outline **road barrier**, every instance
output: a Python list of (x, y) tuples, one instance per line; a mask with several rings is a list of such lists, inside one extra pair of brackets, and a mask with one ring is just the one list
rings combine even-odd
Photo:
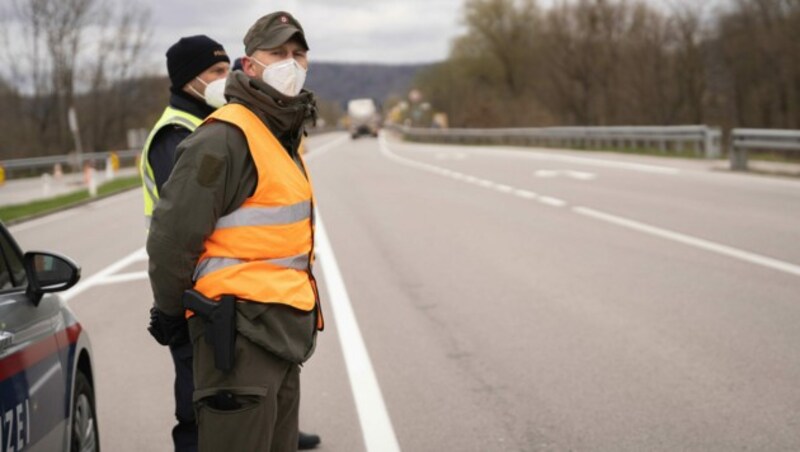
[[(55, 173), (60, 172), (62, 168), (71, 168), (74, 173), (83, 170), (79, 165), (77, 154), (62, 155), (8, 160), (0, 161), (0, 166), (5, 167), (5, 178), (9, 180), (15, 177), (26, 177), (35, 176), (52, 170)], [(141, 149), (121, 151), (112, 151), (89, 153), (83, 153), (81, 159), (83, 163), (87, 163), (96, 168), (104, 168), (106, 164), (115, 163), (120, 166), (134, 166)]]
[(731, 148), (730, 157), (731, 169), (744, 171), (748, 169), (748, 155), (750, 150), (794, 151), (800, 151), (800, 130), (768, 129), (748, 129), (741, 128), (732, 130), (731, 137)]
[(395, 126), (391, 128), (398, 131), (407, 139), (413, 141), (442, 142), (472, 144), (499, 144), (550, 147), (584, 149), (651, 149), (666, 153), (681, 151), (688, 151), (706, 158), (721, 158), (721, 130), (703, 125), (690, 125), (688, 126), (640, 126), (509, 128), (481, 129), (439, 129), (417, 128)]

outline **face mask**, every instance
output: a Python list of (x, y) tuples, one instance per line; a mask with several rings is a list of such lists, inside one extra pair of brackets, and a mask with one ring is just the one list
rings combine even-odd
[(283, 60), (269, 65), (266, 65), (255, 59), (251, 59), (261, 65), (264, 69), (262, 76), (263, 81), (282, 93), (290, 97), (297, 96), (303, 87), (306, 77), (307, 71), (294, 59)]
[(189, 88), (202, 98), (203, 98), (207, 105), (211, 106), (213, 108), (218, 108), (226, 104), (227, 100), (224, 95), (224, 92), (226, 80), (225, 78), (215, 80), (209, 83), (204, 82), (201, 78), (196, 77), (196, 79), (205, 85), (205, 95), (201, 94), (189, 85)]

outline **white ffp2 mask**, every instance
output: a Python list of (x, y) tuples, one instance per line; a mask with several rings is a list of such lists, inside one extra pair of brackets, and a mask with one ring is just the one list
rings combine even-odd
[(306, 77), (307, 71), (293, 58), (280, 61), (267, 65), (253, 58), (252, 60), (264, 67), (262, 75), (262, 80), (280, 92), (290, 97), (297, 96), (303, 87)]
[(215, 80), (209, 83), (207, 83), (198, 77), (195, 78), (205, 85), (204, 94), (200, 94), (190, 86), (190, 89), (203, 98), (207, 105), (211, 106), (213, 108), (218, 108), (226, 104), (227, 100), (224, 95), (226, 80), (225, 78)]

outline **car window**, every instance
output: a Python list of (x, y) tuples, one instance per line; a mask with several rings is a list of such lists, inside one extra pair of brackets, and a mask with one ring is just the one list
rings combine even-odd
[[(13, 245), (5, 234), (0, 233), (0, 251), (2, 251), (2, 271), (6, 276), (0, 276), (0, 290), (5, 290), (11, 286), (18, 287), (22, 287), (27, 284), (25, 270), (17, 247)], [(5, 288), (6, 283), (11, 285)]]

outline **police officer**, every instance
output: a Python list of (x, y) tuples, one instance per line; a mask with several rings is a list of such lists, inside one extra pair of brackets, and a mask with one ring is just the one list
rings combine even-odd
[[(229, 71), (230, 61), (222, 45), (204, 35), (182, 38), (169, 48), (166, 54), (168, 72), (171, 84), (170, 91), (170, 102), (148, 136), (141, 158), (140, 169), (143, 185), (145, 213), (145, 221), (148, 227), (154, 207), (159, 199), (159, 193), (172, 171), (177, 146), (198, 127), (206, 116), (225, 103), (223, 94), (225, 79)], [(197, 451), (197, 428), (192, 400), (192, 394), (194, 390), (192, 368), (192, 348), (186, 328), (176, 328), (168, 341), (160, 331), (156, 312), (151, 310), (151, 331), (161, 344), (169, 346), (175, 369), (174, 393), (175, 397), (175, 414), (177, 422), (172, 431), (175, 450), (181, 452)]]
[(144, 186), (145, 219), (148, 224), (160, 190), (172, 171), (177, 146), (182, 141), (202, 123), (203, 119), (226, 102), (223, 94), (225, 82), (230, 66), (230, 60), (221, 44), (204, 35), (182, 38), (169, 48), (166, 54), (168, 72), (171, 84), (170, 89), (170, 102), (149, 134), (142, 154), (140, 170)]
[(158, 329), (168, 343), (186, 326), (181, 297), (191, 287), (208, 300), (219, 300), (224, 296), (235, 296), (235, 359), (231, 371), (218, 368), (213, 345), (202, 338), (210, 324), (196, 314), (187, 321), (194, 349), (195, 402), (201, 451), (239, 450), (292, 451), (298, 446), (299, 366), (313, 354), (317, 331), (324, 328), (312, 266), (313, 258), (313, 192), (299, 149), (305, 126), (317, 118), (313, 94), (302, 89), (308, 65), (308, 47), (301, 24), (287, 12), (277, 12), (260, 18), (246, 34), (243, 70), (230, 73), (224, 94), (230, 103), (215, 112), (178, 147), (176, 164), (153, 214), (147, 246)]

